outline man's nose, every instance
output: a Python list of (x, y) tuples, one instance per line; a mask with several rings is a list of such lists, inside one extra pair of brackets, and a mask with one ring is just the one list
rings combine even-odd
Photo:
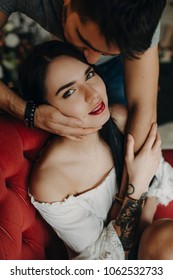
[(83, 52), (84, 52), (84, 55), (86, 59), (89, 64), (95, 64), (99, 59), (101, 55), (102, 54), (89, 48), (85, 48)]

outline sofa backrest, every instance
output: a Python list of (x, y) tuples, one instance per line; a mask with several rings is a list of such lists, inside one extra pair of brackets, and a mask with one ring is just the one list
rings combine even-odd
[(32, 165), (38, 155), (40, 150), (44, 145), (48, 138), (49, 134), (38, 129), (33, 130), (27, 127), (21, 122), (7, 115), (0, 115), (0, 259), (20, 259), (66, 259), (67, 257), (65, 247), (61, 240), (56, 235), (53, 231), (43, 220), (39, 214), (31, 204), (28, 194), (28, 181)]

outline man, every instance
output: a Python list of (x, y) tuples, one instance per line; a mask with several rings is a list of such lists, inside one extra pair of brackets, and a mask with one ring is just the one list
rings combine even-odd
[[(119, 71), (117, 61), (120, 62), (118, 54), (122, 53), (123, 57), (125, 88), (128, 110), (128, 119), (126, 131), (132, 134), (135, 140), (135, 151), (138, 151), (144, 142), (148, 133), (152, 123), (156, 120), (156, 106), (159, 68), (158, 59), (158, 30), (156, 30), (160, 17), (165, 5), (166, 0), (102, 0), (63, 0), (37, 0), (33, 1), (21, 0), (0, 0), (0, 28), (4, 25), (9, 15), (13, 12), (18, 11), (22, 12), (39, 23), (44, 28), (56, 36), (61, 40), (66, 40), (83, 52), (89, 63), (93, 64), (99, 61), (100, 56), (104, 55), (107, 61), (99, 66), (107, 72), (106, 83), (112, 76), (119, 77), (122, 89), (122, 76), (118, 75)], [(0, 83), (0, 108), (10, 113), (23, 120), (29, 120), (29, 126), (36, 126), (54, 133), (67, 136), (75, 140), (88, 133), (92, 133), (93, 128), (83, 128), (82, 123), (78, 120), (68, 118), (52, 107), (47, 105), (42, 105), (37, 108), (31, 103), (27, 103), (16, 95), (9, 89), (4, 84)], [(113, 92), (117, 82), (113, 82), (113, 88), (108, 83), (108, 93), (113, 101), (119, 94)], [(114, 63), (118, 72), (114, 74)], [(31, 110), (35, 111), (34, 118), (31, 112)], [(114, 56), (112, 60), (107, 56)], [(111, 68), (111, 76), (109, 73), (109, 68)]]

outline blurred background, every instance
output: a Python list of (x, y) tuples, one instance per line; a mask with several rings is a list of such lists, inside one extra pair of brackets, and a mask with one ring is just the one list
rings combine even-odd
[(161, 21), (161, 35), (159, 48), (160, 60), (160, 73), (159, 82), (158, 103), (158, 120), (159, 128), (162, 140), (162, 144), (163, 148), (173, 148), (173, 0), (167, 0), (167, 5), (164, 11)]
[[(39, 25), (20, 13), (14, 13), (9, 19), (3, 30), (0, 31), (0, 79), (2, 80), (11, 87), (18, 87), (18, 73), (20, 65), (34, 45), (51, 38), (51, 35), (40, 27)], [(163, 148), (173, 148), (173, 0), (168, 0), (161, 21), (161, 35), (159, 49), (160, 69), (160, 73), (158, 89), (158, 118), (159, 130), (161, 135)]]

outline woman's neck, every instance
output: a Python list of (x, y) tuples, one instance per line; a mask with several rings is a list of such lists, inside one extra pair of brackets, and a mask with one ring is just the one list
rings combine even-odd
[(90, 152), (92, 150), (96, 150), (99, 145), (99, 144), (103, 143), (103, 139), (100, 136), (99, 132), (96, 132), (89, 135), (83, 136), (83, 138), (81, 140), (77, 141), (69, 139), (65, 137), (63, 137), (63, 143), (66, 145), (71, 146), (71, 148), (74, 148), (76, 152), (85, 152), (83, 153)]

